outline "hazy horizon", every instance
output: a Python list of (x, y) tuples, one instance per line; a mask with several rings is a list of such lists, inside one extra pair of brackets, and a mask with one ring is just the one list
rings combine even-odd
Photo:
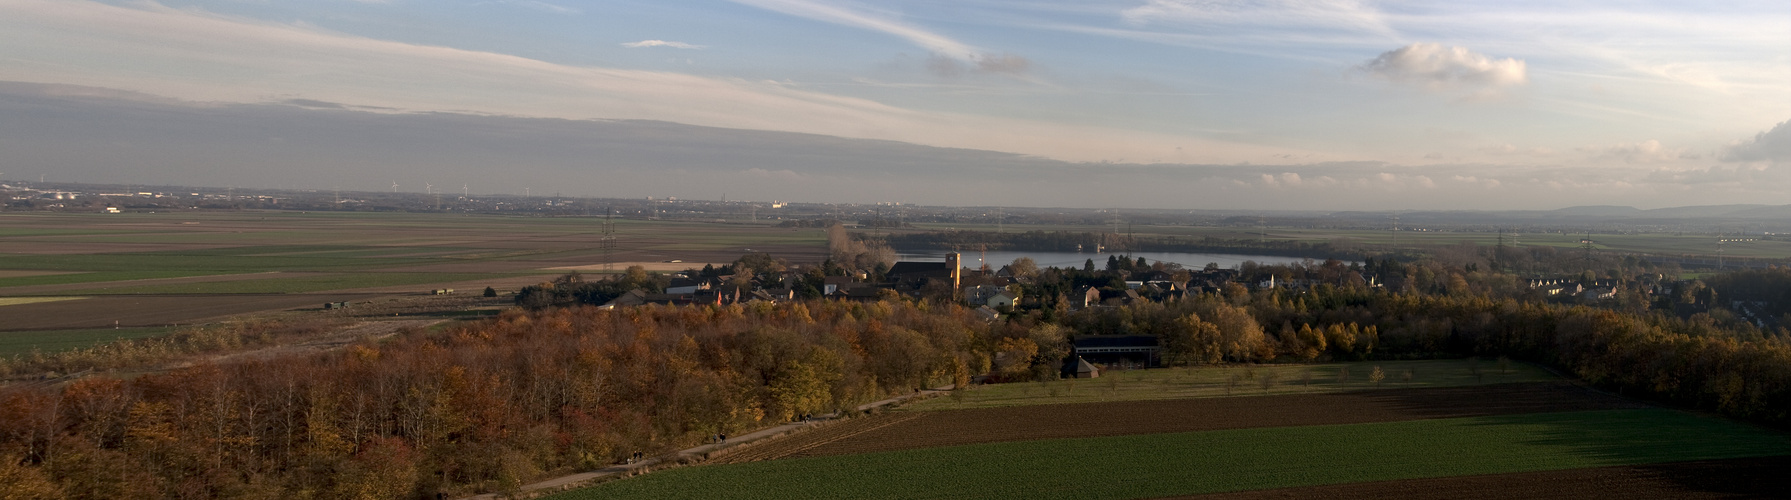
[(1517, 210), (1612, 204), (1639, 208), (1791, 202), (1791, 62), (1775, 49), (1791, 45), (1791, 7), (1769, 3), (1705, 7), (1670, 3), (1572, 6), (1472, 2), (1431, 6), (1386, 2), (913, 2), (891, 7), (843, 0), (748, 0), (684, 3), (510, 1), (420, 4), (395, 0), (288, 4), (203, 0), (144, 2), (0, 0), (1, 179), (46, 177), (71, 182), (257, 186), (271, 189), (423, 190), (424, 183), (489, 193), (560, 192), (570, 196), (716, 198), (860, 203), (1267, 210)]

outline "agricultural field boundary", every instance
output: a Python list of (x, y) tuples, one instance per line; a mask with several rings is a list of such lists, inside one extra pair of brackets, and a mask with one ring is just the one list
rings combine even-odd
[[(710, 443), (644, 459), (630, 464), (619, 464), (594, 471), (564, 476), (522, 486), (514, 492), (484, 494), (467, 497), (462, 500), (493, 500), (551, 494), (588, 486), (610, 480), (647, 473), (657, 468), (675, 467), (723, 457), (782, 437), (827, 426), (841, 419), (837, 414), (819, 415), (815, 420), (787, 423), (732, 438), (727, 443)], [(869, 412), (893, 406), (917, 398), (930, 397), (952, 390), (953, 386), (948, 385), (865, 404), (854, 408), (856, 412)]]
[[(765, 460), (790, 457), (832, 456), (1012, 441), (1085, 438), (1259, 428), (1354, 424), (1537, 413), (1646, 408), (1650, 407), (1562, 381), (1463, 387), (1376, 390), (1331, 394), (1254, 396), (1064, 404), (937, 411), (896, 411), (848, 421), (822, 432), (807, 433), (774, 443), (757, 453)], [(838, 435), (852, 433), (849, 440)]]
[[(1109, 371), (1094, 379), (1068, 379), (1045, 382), (1022, 382), (975, 386), (950, 398), (931, 399), (902, 407), (906, 410), (946, 410), (1076, 403), (1103, 403), (1121, 401), (1164, 400), (1261, 395), (1285, 395), (1464, 386), (1561, 380), (1560, 375), (1540, 366), (1521, 362), (1447, 359), (1431, 360), (1242, 365)], [(1374, 367), (1381, 367), (1386, 378), (1378, 383), (1368, 381)]]
[(55, 302), (84, 299), (87, 297), (75, 296), (60, 296), (56, 297), (0, 297), (0, 307), (17, 305), (21, 305), (50, 302)]
[(185, 276), (68, 283), (0, 287), (0, 295), (11, 296), (22, 296), (71, 292), (76, 293), (92, 293), (96, 290), (104, 290), (113, 288), (234, 281), (267, 279), (275, 275), (287, 275), (314, 274), (275, 271), (252, 273), (218, 274), (196, 276)]
[(562, 500), (593, 498), (685, 498), (695, 496), (719, 499), (801, 498), (929, 498), (945, 496), (984, 498), (1128, 499), (1366, 482), (1573, 469), (1791, 454), (1791, 438), (1781, 433), (1674, 410), (1640, 409), (1494, 416), (1385, 423), (1268, 428), (1096, 438), (1025, 441), (684, 468), (627, 481), (611, 482), (550, 497)]

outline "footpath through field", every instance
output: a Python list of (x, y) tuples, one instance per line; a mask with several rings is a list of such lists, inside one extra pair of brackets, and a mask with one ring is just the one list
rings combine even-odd
[[(663, 465), (672, 466), (696, 460), (724, 457), (736, 453), (749, 453), (764, 443), (816, 427), (825, 427), (840, 416), (833, 414), (817, 416), (814, 420), (787, 423), (738, 436), (731, 436), (724, 442), (710, 443), (644, 459), (631, 463), (615, 465), (594, 471), (564, 476), (522, 486), (517, 491), (504, 494), (490, 493), (468, 497), (464, 500), (496, 500), (506, 495), (540, 493), (563, 490), (604, 480), (635, 475), (648, 472)], [(891, 406), (918, 397), (935, 395), (954, 389), (948, 385), (856, 406), (854, 410), (861, 413)]]

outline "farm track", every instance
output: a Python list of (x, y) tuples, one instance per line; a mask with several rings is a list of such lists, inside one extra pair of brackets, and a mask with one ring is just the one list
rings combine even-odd
[(731, 464), (805, 456), (808, 451), (818, 447), (853, 438), (863, 434), (923, 417), (919, 412), (896, 412), (856, 418), (849, 421), (836, 423), (783, 439), (772, 440), (768, 443), (750, 447), (740, 452), (723, 456), (707, 462), (711, 464)]
[(1258, 396), (1145, 401), (1126, 401), (935, 411), (901, 411), (840, 422), (828, 429), (794, 435), (766, 445), (764, 452), (725, 458), (727, 463), (784, 458), (843, 455), (994, 442), (1095, 437), (1270, 427), (1348, 424), (1535, 413), (1639, 408), (1643, 405), (1562, 382), (1546, 382), (1439, 388), (1383, 390), (1333, 394)]
[(1173, 497), (1180, 500), (1271, 500), (1300, 498), (1361, 499), (1399, 498), (1425, 500), (1459, 499), (1464, 500), (1553, 499), (1621, 499), (1654, 498), (1698, 499), (1791, 498), (1791, 457), (1780, 456), (1613, 467), (1346, 484)]

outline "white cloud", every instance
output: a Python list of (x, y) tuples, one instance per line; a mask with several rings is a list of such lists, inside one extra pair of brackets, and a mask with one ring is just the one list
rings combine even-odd
[(1212, 26), (1265, 28), (1278, 31), (1311, 31), (1315, 29), (1365, 33), (1393, 38), (1393, 31), (1388, 25), (1384, 15), (1372, 7), (1353, 0), (1312, 1), (1308, 0), (1252, 0), (1230, 1), (1196, 0), (1150, 0), (1143, 5), (1124, 10), (1121, 14), (1122, 19), (1135, 24), (1170, 24)]
[(270, 102), (303, 99), (361, 107), (390, 108), (392, 112), (450, 112), (572, 119), (649, 119), (719, 127), (772, 130), (900, 141), (929, 145), (1013, 152), (1076, 161), (1091, 161), (1184, 147), (1203, 153), (1196, 161), (1231, 164), (1292, 150), (1169, 134), (901, 108), (866, 99), (819, 93), (798, 86), (664, 72), (565, 65), (503, 54), (380, 40), (327, 31), (312, 26), (262, 22), (151, 3), (134, 3), (127, 7), (87, 1), (0, 0), (0, 80), (81, 85), (123, 90), (198, 102)]
[(701, 49), (705, 46), (673, 41), (668, 41), (654, 39), (635, 42), (622, 43), (622, 47), (633, 48), (666, 47), (682, 49)]
[(944, 76), (955, 76), (967, 67), (984, 72), (1008, 74), (1022, 74), (1030, 67), (1030, 60), (1016, 55), (989, 52), (952, 38), (899, 20), (899, 15), (888, 13), (874, 13), (862, 7), (849, 7), (845, 4), (810, 0), (731, 0), (738, 3), (814, 20), (875, 31), (899, 37), (934, 54), (936, 58), (928, 63), (928, 70)]
[(893, 19), (888, 15), (872, 14), (840, 5), (808, 0), (732, 0), (738, 3), (814, 20), (877, 31), (903, 38), (934, 53), (962, 61), (971, 61), (980, 51), (968, 45), (948, 37)]
[(1398, 83), (1414, 85), (1430, 90), (1448, 90), (1462, 88), (1482, 92), (1523, 85), (1528, 82), (1526, 62), (1512, 58), (1497, 59), (1459, 47), (1452, 47), (1434, 43), (1415, 43), (1382, 54), (1359, 67), (1365, 72)]
[(1791, 120), (1778, 124), (1770, 130), (1758, 133), (1751, 140), (1739, 141), (1730, 145), (1722, 152), (1721, 159), (1727, 161), (1758, 161), (1791, 162)]

